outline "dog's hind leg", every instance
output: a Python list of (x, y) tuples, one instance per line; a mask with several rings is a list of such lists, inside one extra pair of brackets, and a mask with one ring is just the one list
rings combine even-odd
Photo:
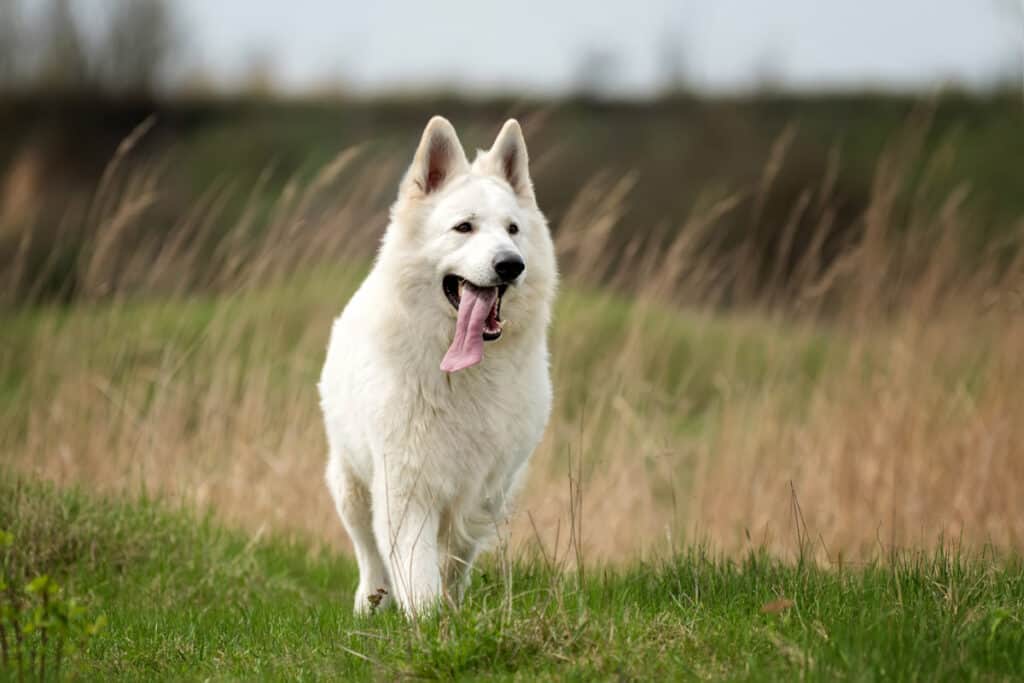
[(477, 537), (480, 530), (473, 526), (473, 521), (465, 518), (461, 512), (448, 509), (442, 516), (440, 539), (443, 562), (443, 588), (445, 597), (455, 604), (460, 604), (468, 585), (473, 565), (482, 547), (481, 539)]
[(470, 581), (472, 568), (479, 551), (479, 544), (467, 541), (462, 541), (454, 544), (447, 552), (445, 560), (444, 590), (447, 597), (457, 604), (461, 603)]
[(355, 613), (366, 613), (379, 606), (387, 606), (391, 589), (386, 568), (383, 562), (373, 531), (371, 501), (368, 489), (348, 471), (340, 457), (332, 454), (327, 465), (326, 479), (340, 517), (353, 544), (359, 570), (359, 581), (354, 600)]

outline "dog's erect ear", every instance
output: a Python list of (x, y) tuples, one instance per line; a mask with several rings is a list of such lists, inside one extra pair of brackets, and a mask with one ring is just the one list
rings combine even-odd
[(532, 182), (529, 175), (528, 158), (526, 144), (518, 121), (510, 118), (504, 125), (487, 155), (488, 170), (507, 181), (518, 196), (532, 201), (534, 197)]
[(464, 151), (453, 126), (448, 120), (440, 116), (434, 116), (426, 126), (414, 158), (403, 183), (403, 192), (408, 193), (412, 192), (425, 196), (435, 192), (455, 176), (468, 170), (469, 166)]

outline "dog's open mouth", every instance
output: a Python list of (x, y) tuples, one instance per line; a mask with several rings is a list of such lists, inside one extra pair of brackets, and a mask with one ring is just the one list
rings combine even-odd
[(500, 338), (502, 321), (500, 317), (501, 303), (508, 286), (504, 284), (494, 287), (479, 287), (456, 275), (448, 275), (443, 280), (443, 290), (448, 300), (455, 309), (459, 312), (464, 292), (468, 288), (470, 292), (480, 298), (492, 298), (493, 302), (485, 319), (482, 331), (482, 337), (484, 341), (492, 341)]
[(502, 324), (500, 314), (502, 297), (507, 289), (507, 285), (480, 287), (457, 275), (448, 275), (443, 278), (442, 286), (445, 296), (458, 313), (454, 338), (441, 364), (441, 369), (447, 372), (453, 372), (467, 368), (480, 362), (483, 355), (483, 341), (495, 341), (501, 336)]

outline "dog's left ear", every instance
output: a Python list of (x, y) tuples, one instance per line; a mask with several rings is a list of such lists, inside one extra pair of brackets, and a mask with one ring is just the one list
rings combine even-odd
[(516, 119), (509, 119), (502, 128), (486, 157), (487, 170), (507, 181), (518, 196), (531, 201), (535, 201), (532, 183), (529, 173), (527, 148), (520, 125)]

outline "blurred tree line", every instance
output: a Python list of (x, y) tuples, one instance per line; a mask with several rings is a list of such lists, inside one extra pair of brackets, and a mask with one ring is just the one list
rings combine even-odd
[(1017, 166), (1024, 155), (1018, 71), (1012, 86), (981, 93), (950, 90), (931, 97), (878, 93), (791, 93), (775, 89), (770, 62), (750, 95), (716, 96), (701, 93), (687, 59), (688, 36), (683, 26), (669, 26), (655, 47), (664, 85), (657, 99), (630, 101), (615, 98), (622, 72), (619, 56), (602, 45), (583, 50), (568, 98), (544, 101), (516, 96), (486, 98), (440, 93), (367, 98), (311, 92), (305, 97), (275, 98), (273, 53), (255, 52), (238, 89), (211, 83), (200, 68), (189, 74), (181, 69), (188, 33), (171, 0), (0, 0), (0, 274), (20, 268), (31, 287), (49, 273), (37, 296), (72, 296), (77, 266), (99, 226), (92, 211), (97, 185), (121, 144), (146, 120), (146, 133), (117, 164), (126, 183), (160, 168), (159, 196), (140, 218), (148, 239), (169, 239), (187, 207), (202, 205), (211, 188), (229, 188), (217, 202), (217, 227), (272, 220), (270, 208), (293, 182), (308, 181), (341, 150), (358, 144), (364, 153), (351, 172), (375, 177), (386, 192), (370, 199), (381, 215), (426, 119), (439, 112), (454, 118), (469, 148), (490, 143), (496, 123), (513, 114), (526, 122), (539, 198), (554, 225), (602, 197), (624, 192), (612, 244), (624, 247), (638, 233), (646, 244), (667, 244), (712, 207), (731, 206), (711, 234), (721, 251), (753, 250), (754, 279), (782, 280), (802, 262), (801, 249), (816, 235), (826, 235), (818, 248), (826, 264), (862, 235), (873, 197), (897, 183), (893, 222), (909, 225), (918, 206), (941, 207), (954, 196), (973, 217), (964, 223), (978, 244), (1020, 243), (1024, 198)]
[(91, 92), (144, 94), (157, 90), (165, 80), (172, 56), (181, 44), (181, 29), (167, 0), (111, 0), (87, 3), (91, 13), (83, 12), (86, 6), (67, 0), (44, 0), (33, 2), (21, 0), (0, 0), (0, 90), (20, 92), (84, 93)]

